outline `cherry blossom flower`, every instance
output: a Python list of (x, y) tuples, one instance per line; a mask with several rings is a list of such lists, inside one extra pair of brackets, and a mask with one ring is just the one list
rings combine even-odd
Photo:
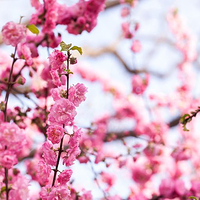
[(51, 167), (48, 165), (42, 160), (40, 160), (37, 166), (37, 170), (36, 173), (37, 179), (40, 184), (44, 186), (44, 185), (48, 184), (49, 180), (49, 176), (51, 172)]
[(53, 199), (57, 200), (55, 199), (65, 200), (69, 200), (70, 196), (70, 191), (67, 185), (57, 185), (59, 186), (54, 186), (50, 192), (49, 195), (48, 200), (55, 200)]
[(26, 143), (26, 137), (24, 131), (18, 127), (15, 123), (11, 123), (5, 122), (0, 124), (0, 131), (1, 129), (0, 136), (0, 149), (4, 149), (5, 147), (6, 146), (8, 150), (12, 150), (16, 153), (18, 153)]
[(44, 159), (47, 164), (54, 166), (56, 165), (57, 158), (57, 154), (53, 149), (53, 145), (51, 145), (47, 140), (42, 146), (41, 151), (42, 149)]
[(173, 180), (171, 179), (163, 179), (159, 187), (160, 194), (163, 196), (167, 198), (170, 198), (173, 193), (175, 188), (175, 184)]
[(66, 98), (67, 94), (66, 86), (62, 86), (60, 87), (51, 89), (51, 93), (52, 97), (54, 100), (55, 101), (56, 101), (62, 98)]
[(25, 41), (26, 33), (26, 29), (25, 25), (15, 23), (11, 21), (11, 22), (6, 23), (3, 27), (2, 30), (2, 34), (3, 40), (6, 45), (10, 45), (15, 46), (20, 43)]
[(67, 60), (68, 56), (67, 56), (62, 52), (58, 50), (55, 50), (50, 54), (49, 59), (49, 60), (52, 70), (59, 70), (61, 67), (63, 63), (63, 62)]
[(132, 78), (132, 92), (139, 95), (142, 94), (143, 94), (147, 87), (149, 83), (149, 76), (147, 73), (145, 79), (142, 78), (138, 75), (134, 75)]
[(3, 150), (5, 151), (0, 151), (0, 166), (4, 167), (8, 169), (12, 168), (14, 165), (18, 163), (18, 161), (16, 155), (13, 151), (7, 150)]
[(74, 146), (74, 147), (71, 148), (71, 147), (65, 152), (68, 154), (63, 157), (63, 164), (67, 166), (69, 166), (73, 165), (75, 160), (76, 160), (76, 158), (80, 153), (81, 151), (79, 147), (78, 146)]
[(48, 139), (54, 144), (59, 143), (61, 140), (64, 134), (64, 130), (62, 126), (56, 125), (52, 125), (48, 127), (47, 132)]
[(73, 103), (71, 103), (68, 99), (64, 99), (64, 98), (55, 102), (55, 103), (51, 108), (50, 112), (49, 117), (50, 124), (54, 124), (61, 125), (66, 124), (64, 125), (71, 124), (76, 114), (75, 107)]
[(12, 184), (12, 188), (9, 192), (9, 193), (10, 198), (8, 199), (22, 200), (29, 199), (29, 182), (31, 182), (27, 179), (28, 178), (20, 174), (16, 175), (18, 176), (13, 176)]
[(69, 181), (72, 174), (73, 173), (71, 169), (66, 169), (68, 170), (65, 170), (61, 173), (60, 174), (57, 180), (58, 180), (58, 182), (62, 185), (64, 185)]
[(25, 59), (27, 65), (31, 66), (33, 63), (32, 56), (29, 46), (25, 44), (19, 44), (17, 50), (17, 51), (19, 58), (24, 59)]
[(134, 53), (136, 53), (140, 52), (140, 51), (142, 47), (140, 41), (136, 40), (134, 40), (132, 44), (131, 49)]
[(87, 88), (82, 84), (79, 83), (77, 84), (76, 85), (69, 88), (69, 99), (74, 105), (78, 107), (83, 100), (84, 102), (86, 98), (85, 95), (87, 91)]

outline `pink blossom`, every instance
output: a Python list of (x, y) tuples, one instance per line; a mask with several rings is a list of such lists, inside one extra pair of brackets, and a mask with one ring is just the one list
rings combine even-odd
[(183, 182), (184, 181), (179, 179), (175, 181), (175, 189), (176, 193), (180, 196), (184, 196), (185, 195), (187, 190), (186, 191), (185, 183)]
[(16, 153), (18, 153), (26, 143), (26, 138), (23, 130), (19, 128), (16, 124), (12, 123), (5, 122), (0, 124), (0, 149), (4, 149), (5, 147), (6, 146), (8, 150), (12, 150)]
[(63, 76), (62, 74), (60, 78), (61, 84), (65, 86), (67, 81), (67, 78), (65, 74), (63, 74)]
[(37, 179), (40, 184), (44, 186), (45, 185), (49, 182), (49, 176), (51, 172), (51, 167), (44, 162), (45, 161), (40, 160), (37, 166), (37, 170), (36, 173)]
[(98, 163), (105, 160), (105, 156), (103, 152), (102, 151), (98, 151), (95, 159), (95, 164), (99, 164)]
[(133, 170), (132, 171), (132, 177), (135, 182), (142, 185), (146, 183), (150, 178), (151, 176), (151, 172), (144, 168), (145, 167), (134, 166)]
[(3, 150), (5, 151), (0, 151), (0, 166), (2, 166), (8, 169), (12, 168), (14, 165), (18, 163), (18, 161), (16, 155), (13, 151), (7, 150)]
[(61, 173), (60, 174), (57, 180), (58, 180), (58, 182), (62, 185), (64, 185), (69, 181), (72, 174), (73, 173), (71, 169), (66, 169), (68, 170), (65, 170)]
[(102, 172), (101, 175), (102, 181), (108, 184), (108, 189), (107, 187), (106, 191), (110, 190), (110, 188), (114, 185), (116, 178), (115, 176), (105, 172)]
[(48, 127), (47, 132), (48, 139), (54, 144), (59, 143), (61, 140), (64, 134), (64, 130), (62, 126), (56, 125), (52, 125)]
[(85, 95), (87, 91), (87, 88), (82, 84), (79, 83), (77, 84), (76, 85), (69, 88), (69, 99), (74, 105), (78, 107), (80, 103), (86, 99)]
[(87, 156), (83, 155), (82, 155), (78, 157), (79, 162), (82, 163), (86, 163), (90, 160), (89, 159)]
[(77, 129), (77, 127), (74, 127), (74, 132), (72, 137), (70, 137), (70, 139), (68, 143), (69, 145), (69, 147), (66, 152), (68, 154), (63, 157), (63, 163), (67, 166), (69, 166), (73, 164), (73, 163), (76, 159), (76, 158), (80, 153), (79, 142), (81, 135), (81, 129)]
[(70, 192), (68, 186), (66, 185), (60, 185), (52, 187), (52, 189), (49, 194), (48, 200), (69, 200), (70, 196)]
[(145, 79), (143, 79), (138, 75), (134, 75), (132, 78), (132, 92), (139, 95), (139, 94), (143, 94), (147, 87), (149, 83), (149, 76), (147, 73)]
[(41, 199), (44, 200), (49, 200), (49, 194), (51, 191), (51, 186), (50, 185), (46, 185), (46, 186), (41, 188), (41, 190), (39, 194)]
[(39, 56), (37, 47), (36, 46), (34, 43), (26, 43), (26, 44), (29, 48), (31, 53), (31, 57), (34, 58), (35, 58)]
[(54, 151), (53, 146), (54, 145), (50, 144), (47, 140), (42, 146), (41, 151), (42, 149), (44, 160), (45, 158), (45, 162), (50, 165), (55, 166), (57, 161), (57, 153)]
[(49, 59), (49, 60), (52, 70), (59, 70), (61, 67), (63, 63), (63, 62), (67, 60), (68, 56), (67, 56), (62, 52), (58, 50), (55, 50), (50, 54)]
[(38, 159), (35, 158), (31, 160), (26, 160), (25, 162), (27, 174), (29, 174), (31, 176), (32, 180), (37, 180), (38, 176), (37, 178), (37, 167)]
[(51, 3), (47, 4), (45, 2), (46, 11), (45, 18), (45, 22), (43, 27), (42, 30), (43, 33), (51, 33), (56, 26), (57, 19), (58, 13), (58, 9), (56, 1), (52, 2), (51, 0)]
[(133, 37), (133, 34), (130, 30), (130, 24), (126, 22), (122, 23), (122, 29), (124, 37), (129, 39)]
[(50, 73), (52, 77), (52, 80), (55, 86), (56, 85), (58, 87), (62, 85), (59, 75), (57, 70), (51, 70)]
[(77, 156), (81, 153), (80, 148), (77, 146), (72, 147), (74, 148), (70, 148), (66, 151), (67, 153), (68, 154), (63, 157), (63, 164), (67, 165), (65, 166), (69, 166), (73, 165), (74, 161), (75, 161)]
[(16, 175), (18, 176), (14, 176), (12, 177), (13, 181), (12, 179), (13, 185), (12, 183), (12, 188), (9, 192), (9, 196), (10, 198), (8, 199), (18, 200), (22, 200), (29, 199), (29, 183), (30, 181), (24, 176), (20, 174)]
[(174, 150), (171, 154), (171, 155), (176, 161), (187, 160), (191, 157), (191, 150), (188, 148), (180, 147), (180, 146), (175, 149)]
[(64, 6), (59, 6), (59, 10), (58, 23), (67, 25), (67, 29), (69, 33), (76, 34), (74, 35), (81, 34), (85, 29), (88, 33), (89, 32), (96, 26), (97, 22), (97, 18), (100, 11), (104, 9), (105, 0), (94, 0), (84, 1), (80, 0), (78, 3), (70, 7)]
[(140, 51), (142, 47), (140, 41), (136, 40), (134, 40), (132, 44), (131, 49), (134, 53), (136, 53), (140, 52)]
[(26, 35), (26, 29), (25, 25), (19, 24), (17, 24), (11, 21), (11, 22), (6, 23), (3, 27), (2, 30), (2, 34), (3, 40), (6, 45), (10, 45), (15, 46), (20, 43), (23, 42), (24, 42)]
[(162, 152), (161, 148), (157, 145), (155, 145), (152, 143), (153, 144), (150, 143), (144, 150), (144, 154), (148, 157), (153, 157), (161, 154)]
[(34, 63), (33, 62), (31, 52), (29, 46), (25, 44), (19, 44), (17, 50), (17, 51), (19, 58), (24, 59), (25, 59), (27, 65), (30, 66)]
[(130, 9), (127, 7), (123, 7), (125, 8), (122, 8), (121, 12), (121, 16), (124, 17), (128, 16), (130, 13)]
[(39, 0), (31, 0), (31, 4), (33, 8), (34, 7), (36, 9), (38, 9), (39, 8), (41, 4)]
[[(54, 48), (55, 48), (60, 44), (62, 37), (61, 39), (61, 34), (58, 33), (57, 37), (53, 32), (52, 32), (48, 34), (49, 38), (49, 47)], [(43, 44), (46, 46), (48, 46), (48, 44), (46, 43)]]
[(71, 124), (74, 119), (74, 118), (76, 114), (75, 107), (68, 99), (64, 99), (64, 98), (55, 102), (55, 103), (51, 108), (49, 116), (49, 120), (51, 124), (56, 124), (61, 125), (66, 124), (64, 125)]
[(69, 148), (71, 148), (75, 146), (79, 146), (79, 142), (81, 137), (81, 133), (82, 133), (81, 129), (78, 129), (75, 125), (74, 127), (73, 135), (74, 136), (70, 137), (69, 144)]
[(200, 185), (200, 181), (198, 180), (192, 180), (191, 183), (191, 189), (190, 190), (192, 193), (193, 194), (196, 196), (200, 196), (200, 190), (199, 192)]
[(56, 101), (62, 98), (66, 98), (67, 96), (67, 91), (65, 86), (61, 86), (61, 87), (51, 89), (51, 94), (54, 100), (55, 101)]
[(167, 198), (170, 198), (173, 193), (175, 188), (175, 184), (173, 180), (171, 179), (164, 179), (163, 181), (162, 179), (161, 185), (160, 183), (159, 190), (161, 195)]

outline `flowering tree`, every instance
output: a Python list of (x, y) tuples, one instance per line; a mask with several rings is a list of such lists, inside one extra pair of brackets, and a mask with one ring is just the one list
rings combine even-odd
[[(195, 36), (184, 23), (177, 8), (170, 9), (166, 17), (171, 38), (156, 38), (156, 44), (168, 43), (179, 56), (174, 70), (177, 83), (170, 86), (174, 89), (167, 94), (159, 94), (151, 90), (152, 79), (164, 79), (168, 75), (160, 73), (156, 69), (133, 67), (125, 60), (118, 50), (121, 41), (128, 42), (130, 52), (137, 56), (143, 52), (142, 39), (136, 38), (142, 24), (132, 19), (135, 10), (140, 3), (136, 0), (107, 1), (103, 0), (80, 0), (72, 6), (62, 4), (55, 0), (31, 0), (31, 4), (35, 11), (28, 23), (24, 25), (22, 17), (18, 22), (7, 22), (2, 29), (3, 44), (13, 46), (14, 52), (9, 56), (4, 51), (0, 51), (0, 169), (0, 199), (13, 200), (50, 200), (55, 199), (70, 200), (90, 200), (95, 199), (114, 200), (123, 199), (134, 200), (195, 199), (200, 196), (199, 151), (199, 142), (198, 127), (195, 118), (199, 111), (199, 96), (194, 96), (195, 74), (192, 65), (197, 62), (196, 41)], [(92, 57), (96, 57), (106, 53), (113, 55), (127, 73), (127, 83), (114, 81), (112, 76), (107, 76), (77, 59), (84, 53), (80, 47), (63, 40), (63, 36), (59, 32), (59, 27), (64, 26), (69, 34), (79, 35), (85, 32), (90, 33), (96, 26), (99, 13), (112, 8), (120, 5), (122, 34), (114, 44), (98, 49), (85, 48), (85, 54)], [(85, 113), (90, 112), (86, 104), (80, 108), (82, 103), (94, 98), (95, 94), (87, 95), (94, 84), (101, 86), (102, 93), (104, 102), (107, 94), (111, 103), (111, 110), (100, 108), (102, 114), (97, 117), (86, 117)], [(76, 170), (75, 165), (80, 169), (85, 166), (89, 169), (94, 185), (89, 188), (84, 177), (87, 170), (81, 173)], [(69, 84), (76, 75), (81, 82)], [(76, 118), (83, 118), (87, 126), (83, 126)], [(12, 106), (12, 101), (18, 101), (23, 106)], [(155, 52), (151, 50), (145, 59), (150, 58)], [(43, 49), (47, 50), (46, 59), (42, 54)], [(32, 102), (33, 106), (29, 106), (28, 102)], [(35, 185), (30, 189), (31, 184)]]

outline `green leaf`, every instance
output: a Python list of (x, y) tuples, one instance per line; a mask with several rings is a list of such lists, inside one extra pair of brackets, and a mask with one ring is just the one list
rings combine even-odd
[(77, 50), (82, 56), (82, 48), (77, 46), (73, 46), (70, 50)]
[(37, 27), (33, 24), (28, 24), (26, 27), (34, 34), (38, 35), (39, 33), (39, 31)]
[(0, 195), (1, 194), (6, 191), (6, 186), (3, 186), (1, 189)]
[(70, 44), (66, 44), (66, 43), (62, 41), (60, 44), (61, 50), (62, 51), (68, 51), (69, 49), (72, 45), (70, 42)]
[(73, 73), (70, 69), (65, 71), (68, 73), (69, 74), (73, 74)]
[(189, 117), (191, 116), (188, 114), (186, 114), (184, 115), (180, 118), (180, 122), (183, 124), (187, 123), (186, 122), (186, 119), (184, 118)]
[(190, 130), (186, 128), (186, 124), (184, 124), (183, 127), (183, 131), (188, 131)]
[(199, 198), (192, 196), (190, 196), (189, 199), (199, 200)]

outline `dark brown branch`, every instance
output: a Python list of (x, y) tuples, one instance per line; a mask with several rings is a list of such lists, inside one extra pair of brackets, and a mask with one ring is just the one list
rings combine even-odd
[(162, 74), (154, 71), (148, 70), (144, 68), (145, 69), (131, 69), (120, 55), (116, 50), (120, 40), (121, 40), (121, 38), (120, 36), (117, 40), (110, 45), (107, 46), (100, 49), (92, 49), (85, 47), (84, 50), (85, 53), (84, 54), (91, 57), (96, 57), (100, 56), (104, 54), (109, 54), (107, 53), (114, 55), (126, 70), (128, 72), (134, 74), (146, 73), (150, 73), (150, 74), (159, 78), (163, 78), (168, 76), (171, 72), (173, 70), (170, 70), (170, 73), (168, 73)]
[(137, 69), (131, 69), (125, 62), (119, 54), (115, 51), (113, 51), (113, 55), (117, 56), (116, 57), (121, 63), (129, 73), (137, 74), (144, 73), (150, 73), (152, 75), (156, 76), (160, 78), (162, 78), (166, 75), (158, 73), (153, 71), (149, 71), (145, 69), (139, 69), (141, 70)]
[(168, 123), (170, 124), (168, 124), (170, 128), (174, 127), (178, 125), (181, 117), (179, 116), (173, 119), (173, 120)]

